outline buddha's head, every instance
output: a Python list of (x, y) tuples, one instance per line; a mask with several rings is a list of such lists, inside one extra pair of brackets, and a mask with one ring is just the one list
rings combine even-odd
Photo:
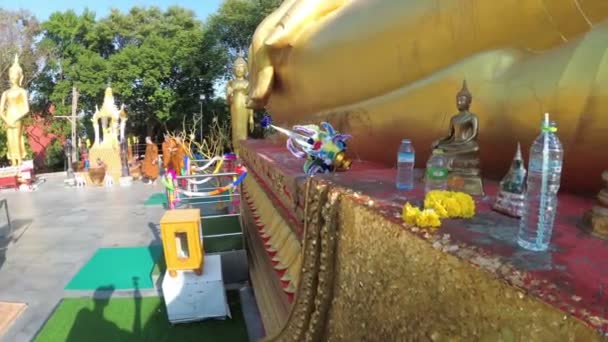
[(234, 75), (238, 78), (245, 78), (247, 74), (247, 63), (244, 58), (242, 54), (239, 54), (237, 58), (234, 63), (233, 69)]
[(15, 55), (14, 64), (10, 67), (9, 72), (9, 78), (12, 86), (21, 86), (23, 79), (23, 71), (19, 64), (19, 62), (18, 55)]
[(456, 99), (457, 103), (457, 107), (459, 111), (468, 111), (470, 107), (472, 100), (472, 96), (467, 87), (466, 79), (463, 83), (462, 89), (457, 93)]

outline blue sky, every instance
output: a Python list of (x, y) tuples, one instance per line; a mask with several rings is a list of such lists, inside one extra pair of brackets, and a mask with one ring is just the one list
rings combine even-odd
[(172, 5), (178, 5), (193, 10), (200, 19), (206, 19), (208, 15), (216, 11), (223, 0), (92, 0), (88, 1), (84, 0), (0, 0), (0, 8), (15, 9), (23, 8), (28, 10), (34, 14), (41, 21), (48, 19), (49, 15), (56, 11), (63, 11), (68, 9), (72, 9), (79, 13), (86, 7), (95, 12), (98, 18), (106, 16), (109, 12), (110, 8), (117, 8), (123, 11), (127, 11), (134, 6), (156, 6), (164, 9)]

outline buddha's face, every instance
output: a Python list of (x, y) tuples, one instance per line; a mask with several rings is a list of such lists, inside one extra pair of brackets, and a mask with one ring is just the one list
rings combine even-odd
[(20, 86), (23, 78), (23, 74), (22, 74), (21, 70), (13, 68), (12, 67), (9, 71), (9, 79), (12, 85), (15, 85)]
[(457, 103), (457, 107), (459, 111), (461, 111), (468, 110), (470, 107), (471, 100), (468, 96), (464, 95), (460, 95), (456, 97)]
[(239, 78), (243, 78), (246, 76), (247, 68), (245, 64), (243, 64), (239, 63), (234, 66), (234, 75)]

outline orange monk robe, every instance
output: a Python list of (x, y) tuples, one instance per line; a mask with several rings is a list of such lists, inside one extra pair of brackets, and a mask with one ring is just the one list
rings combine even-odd
[(176, 142), (174, 146), (175, 149), (171, 157), (172, 163), (176, 174), (181, 175), (182, 171), (184, 167), (184, 158), (186, 155), (186, 153), (182, 145)]
[(157, 159), (158, 159), (158, 147), (154, 144), (147, 144), (146, 147), (145, 156), (143, 161), (142, 170), (143, 176), (148, 178), (154, 181), (159, 175), (159, 167)]
[(169, 140), (165, 140), (162, 144), (162, 149), (163, 157), (162, 155), (163, 161), (163, 168), (168, 169), (170, 165), (169, 166), (171, 159), (171, 151), (170, 153), (171, 147), (171, 143)]

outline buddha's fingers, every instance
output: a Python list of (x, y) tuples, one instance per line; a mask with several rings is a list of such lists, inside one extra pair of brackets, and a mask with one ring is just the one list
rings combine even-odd
[(272, 31), (264, 43), (275, 48), (281, 48), (286, 46), (293, 42), (306, 27), (310, 23), (322, 18), (340, 8), (349, 0), (298, 0), (290, 7), (277, 24), (273, 32)]
[(247, 104), (247, 108), (258, 109), (262, 109), (265, 105), (268, 99), (272, 85), (274, 77), (274, 68), (271, 66), (266, 66), (257, 72), (255, 84), (251, 87), (249, 96), (249, 100)]

